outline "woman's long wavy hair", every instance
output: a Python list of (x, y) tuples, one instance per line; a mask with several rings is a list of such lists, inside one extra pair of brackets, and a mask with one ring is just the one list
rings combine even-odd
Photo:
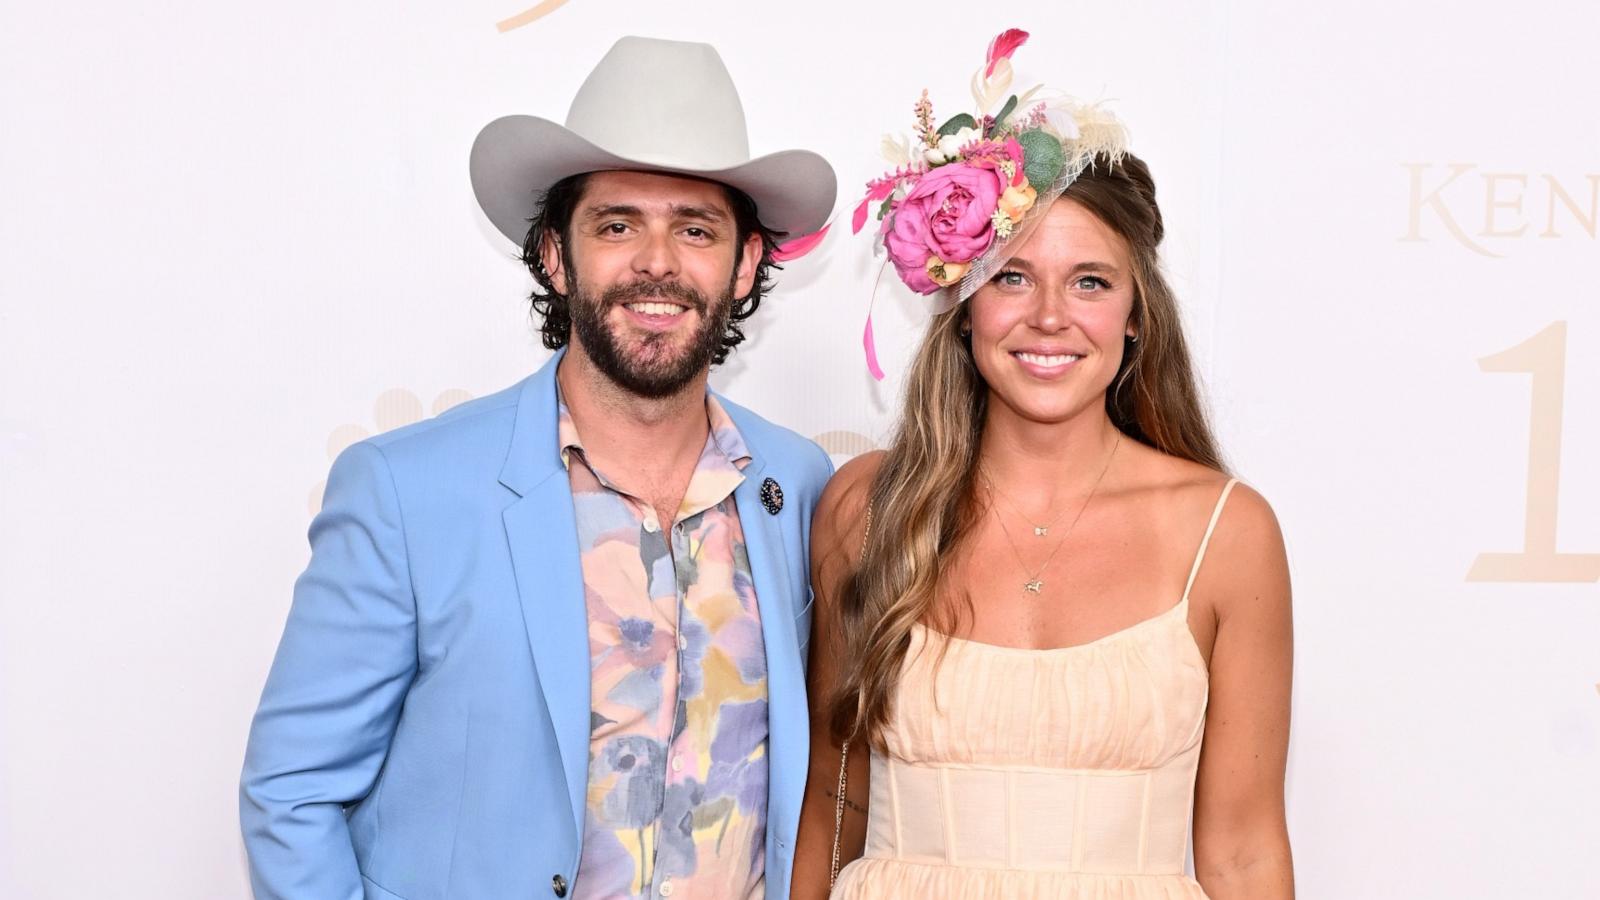
[[(974, 487), (988, 392), (962, 330), (965, 311), (959, 306), (934, 319), (912, 363), (899, 428), (869, 490), (870, 526), (859, 566), (837, 585), (844, 665), (826, 714), (835, 739), (866, 737), (879, 748), (914, 626), (923, 621), (945, 621), (936, 604), (960, 544), (974, 529), (980, 509)], [(1146, 163), (1130, 155), (1113, 164), (1102, 157), (1061, 195), (1089, 209), (1128, 243), (1135, 287), (1132, 317), (1137, 341), (1126, 343), (1123, 361), (1104, 401), (1109, 418), (1125, 435), (1171, 455), (1219, 469), (1224, 468), (1202, 405), (1175, 298), (1161, 271), (1158, 250), (1165, 230)]]

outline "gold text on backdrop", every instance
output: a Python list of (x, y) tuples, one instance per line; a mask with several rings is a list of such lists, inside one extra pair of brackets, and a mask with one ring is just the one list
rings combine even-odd
[(1600, 553), (1558, 553), (1556, 539), (1566, 355), (1566, 322), (1558, 321), (1516, 346), (1478, 361), (1483, 372), (1532, 373), (1524, 547), (1519, 553), (1485, 552), (1478, 554), (1466, 578), (1475, 582), (1600, 582)]
[[(1483, 256), (1503, 257), (1482, 242), (1531, 237), (1548, 239), (1568, 237), (1595, 239), (1600, 233), (1600, 173), (1558, 176), (1542, 173), (1480, 171), (1475, 163), (1430, 164), (1409, 162), (1410, 186), (1407, 230), (1398, 240), (1415, 242), (1429, 240), (1423, 224), (1430, 217), (1461, 245)], [(1466, 227), (1481, 222), (1482, 227), (1470, 235)], [(1542, 221), (1543, 229), (1534, 229)]]

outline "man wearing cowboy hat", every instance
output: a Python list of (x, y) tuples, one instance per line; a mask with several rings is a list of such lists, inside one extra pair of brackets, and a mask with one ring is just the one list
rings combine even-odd
[(624, 37), (586, 80), (563, 126), (527, 115), (499, 119), (482, 130), (471, 152), (472, 185), (489, 220), (521, 247), (538, 285), (533, 300), (554, 358), (526, 381), (428, 421), (355, 444), (335, 462), (287, 624), (251, 733), (241, 788), (241, 816), (256, 897), (311, 898), (758, 897), (785, 897), (809, 748), (802, 668), (810, 618), (807, 545), (811, 509), (832, 468), (817, 446), (707, 391), (707, 370), (743, 338), (738, 324), (760, 300), (777, 233), (815, 233), (834, 205), (835, 175), (818, 155), (795, 150), (750, 160), (740, 100), (715, 50), (708, 46)]

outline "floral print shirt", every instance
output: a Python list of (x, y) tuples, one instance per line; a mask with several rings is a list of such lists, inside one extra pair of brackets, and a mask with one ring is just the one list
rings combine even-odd
[(589, 463), (565, 402), (559, 404), (558, 439), (573, 495), (587, 605), (591, 667), (591, 742), (583, 850), (573, 892), (576, 898), (628, 897), (755, 898), (763, 897), (768, 763), (767, 665), (753, 581), (733, 493), (751, 456), (734, 424), (709, 392), (705, 403), (711, 430), (674, 522), (663, 527), (649, 501), (625, 493)]

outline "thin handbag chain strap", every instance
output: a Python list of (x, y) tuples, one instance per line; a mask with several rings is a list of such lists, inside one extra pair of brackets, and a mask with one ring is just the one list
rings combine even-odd
[(849, 755), (850, 740), (846, 739), (843, 743), (837, 786), (834, 830), (829, 879), (829, 889), (832, 890), (836, 882), (840, 868), (842, 825), (846, 804), (845, 797), (847, 782), (847, 766)]
[[(844, 814), (846, 807), (847, 768), (849, 756), (850, 739), (846, 738), (842, 745), (841, 758), (836, 787), (835, 817), (829, 880), (830, 892), (836, 883), (840, 867), (842, 828)], [(865, 525), (860, 558), (864, 559), (872, 525), (872, 506), (869, 499), (865, 514)]]

